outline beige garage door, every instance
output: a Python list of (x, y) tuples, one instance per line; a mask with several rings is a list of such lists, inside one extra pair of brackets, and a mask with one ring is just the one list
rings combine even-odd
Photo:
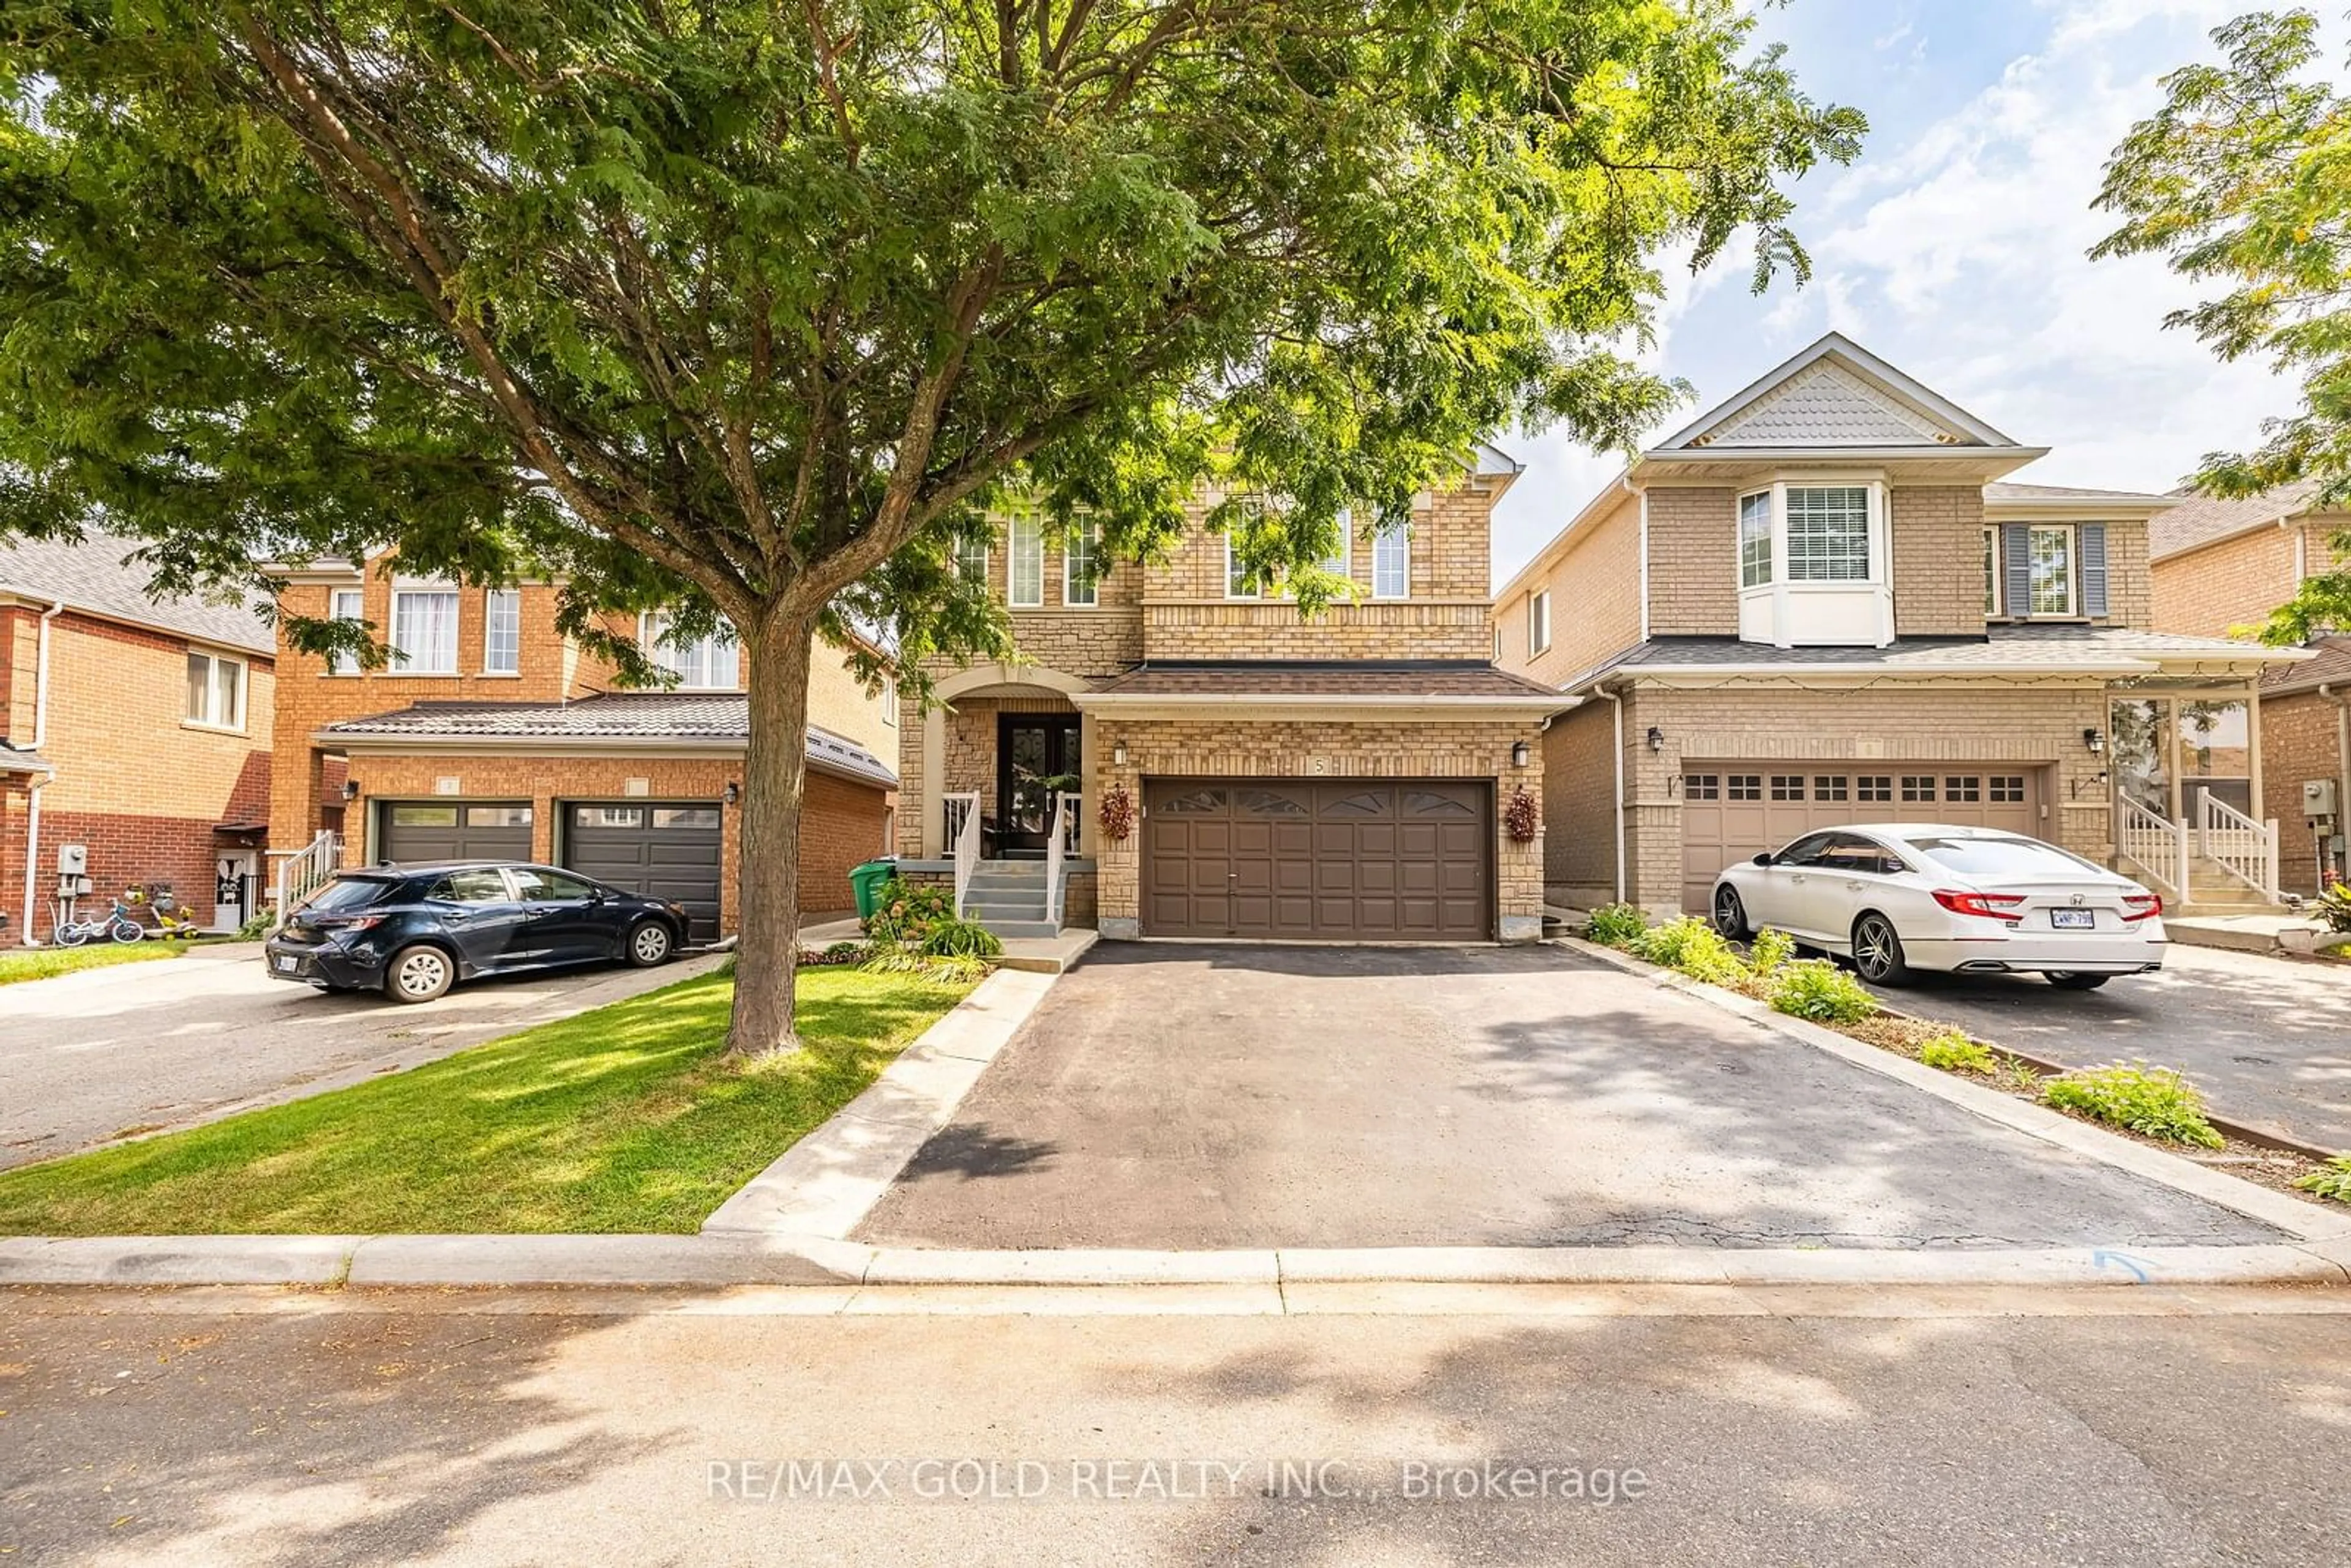
[(1686, 762), (1683, 779), (1683, 907), (1697, 914), (1707, 910), (1713, 883), (1724, 867), (1814, 830), (1864, 821), (1926, 821), (1997, 827), (2040, 836), (2041, 767), (2030, 764), (1807, 763), (1799, 772), (1789, 762)]

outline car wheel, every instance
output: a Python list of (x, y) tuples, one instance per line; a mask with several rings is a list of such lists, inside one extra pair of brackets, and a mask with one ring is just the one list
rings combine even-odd
[(652, 967), (664, 963), (674, 955), (674, 944), (670, 929), (659, 920), (647, 920), (635, 926), (629, 934), (625, 946), (626, 959), (632, 967)]
[(1852, 934), (1852, 956), (1855, 968), (1864, 980), (1875, 984), (1899, 986), (1907, 983), (1909, 974), (1899, 936), (1886, 917), (1874, 911), (1862, 915), (1855, 923)]
[(2108, 975), (2065, 971), (2047, 972), (2045, 977), (2053, 987), (2072, 990), (2092, 990), (2104, 986), (2112, 977)]
[(1740, 896), (1735, 888), (1724, 885), (1717, 890), (1714, 898), (1714, 925), (1719, 934), (1727, 939), (1735, 941), (1745, 940), (1751, 933)]
[(446, 993), (455, 977), (455, 965), (446, 954), (434, 946), (420, 945), (403, 948), (395, 954), (386, 970), (384, 988), (387, 995), (397, 1003), (411, 1004), (428, 1002)]

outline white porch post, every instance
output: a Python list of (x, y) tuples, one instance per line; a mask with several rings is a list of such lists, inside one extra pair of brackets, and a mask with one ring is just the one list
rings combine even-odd
[(920, 824), (921, 859), (934, 860), (943, 859), (946, 852), (943, 803), (946, 790), (945, 774), (946, 708), (933, 706), (923, 714), (921, 798), (912, 802), (902, 802), (902, 810), (910, 807), (916, 811)]

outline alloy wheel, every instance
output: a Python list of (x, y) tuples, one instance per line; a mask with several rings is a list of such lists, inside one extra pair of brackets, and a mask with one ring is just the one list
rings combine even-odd
[(410, 952), (402, 959), (394, 981), (404, 996), (427, 1000), (446, 987), (447, 981), (447, 960), (437, 951), (427, 948)]
[(1900, 966), (1898, 938), (1884, 917), (1873, 915), (1864, 918), (1855, 928), (1853, 949), (1855, 967), (1865, 980), (1883, 981)]
[(1731, 940), (1742, 939), (1749, 934), (1741, 899), (1735, 888), (1724, 887), (1718, 890), (1715, 896), (1714, 924), (1719, 934)]

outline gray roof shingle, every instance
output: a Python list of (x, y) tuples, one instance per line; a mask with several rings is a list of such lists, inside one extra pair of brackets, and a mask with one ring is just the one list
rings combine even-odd
[(2302, 480), (2269, 490), (2252, 497), (2230, 500), (2187, 493), (2182, 504), (2153, 517), (2148, 526), (2150, 558), (2158, 559), (2302, 512), (2320, 486), (2315, 480)]
[(1641, 643), (1562, 684), (1569, 691), (1620, 669), (1702, 666), (1873, 666), (1896, 674), (1907, 669), (1938, 670), (1953, 664), (1988, 671), (2054, 669), (2104, 657), (2126, 660), (2147, 655), (2255, 657), (2277, 652), (2253, 643), (2129, 629), (2053, 624), (1995, 627), (1983, 638), (1908, 638), (1884, 647), (1811, 646), (1778, 649), (1729, 637), (1668, 637)]
[(137, 538), (91, 530), (79, 540), (0, 539), (0, 589), (44, 601), (62, 601), (71, 608), (263, 655), (275, 653), (275, 634), (265, 614), (268, 601), (259, 594), (247, 595), (241, 603), (220, 603), (199, 598), (160, 598), (149, 591), (150, 571), (129, 557), (143, 546)]

